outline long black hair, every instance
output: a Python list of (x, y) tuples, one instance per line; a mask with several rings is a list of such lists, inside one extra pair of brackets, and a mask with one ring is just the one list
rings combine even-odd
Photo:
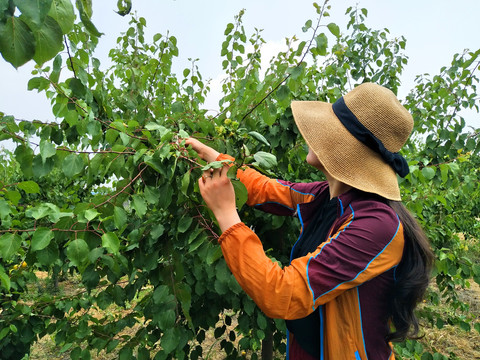
[(390, 308), (391, 319), (394, 326), (394, 331), (387, 335), (386, 341), (402, 341), (408, 338), (418, 338), (419, 325), (418, 320), (414, 312), (416, 306), (422, 299), (430, 281), (430, 274), (434, 259), (434, 256), (426, 236), (418, 222), (408, 210), (401, 202), (388, 200), (388, 204), (398, 215), (404, 230), (404, 237), (405, 241), (402, 259), (395, 271), (395, 283), (393, 291), (391, 295)]

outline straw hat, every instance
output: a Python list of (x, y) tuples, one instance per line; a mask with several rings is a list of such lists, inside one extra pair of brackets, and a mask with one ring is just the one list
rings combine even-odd
[(408, 165), (403, 157), (398, 153), (408, 138), (413, 128), (413, 120), (411, 115), (400, 103), (392, 91), (379, 85), (371, 83), (363, 83), (338, 100), (333, 104), (317, 101), (294, 101), (291, 105), (294, 118), (299, 129), (309, 148), (313, 151), (328, 173), (337, 180), (363, 191), (377, 194), (392, 200), (401, 200), (396, 173), (404, 177), (408, 172)]

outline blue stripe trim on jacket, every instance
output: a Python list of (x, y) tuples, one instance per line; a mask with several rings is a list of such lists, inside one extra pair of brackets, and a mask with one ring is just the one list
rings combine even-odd
[[(363, 346), (365, 354), (367, 354), (367, 351), (365, 342), (365, 338), (363, 328), (362, 316), (362, 312), (359, 293), (359, 289), (358, 287), (356, 288), (357, 292), (357, 297), (359, 310), (360, 318), (360, 324), (362, 336)], [(367, 356), (367, 360), (368, 360), (368, 354)], [(358, 354), (358, 351), (357, 352)]]
[(287, 344), (286, 345), (286, 360), (289, 360), (289, 354), (290, 340), (289, 331), (290, 330), (286, 329)]
[(320, 326), (320, 359), (323, 360), (324, 360), (324, 328), (323, 309), (323, 305), (322, 305), (320, 306), (319, 307)]
[(297, 204), (297, 211), (298, 217), (300, 221), (301, 227), (301, 231), (299, 236), (297, 240), (293, 246), (291, 250), (290, 258), (290, 262), (292, 261), (293, 253), (295, 247), (301, 238), (302, 237), (304, 225), (302, 216), (300, 210), (300, 204)]
[(302, 195), (310, 195), (315, 197), (315, 194), (311, 193), (305, 193), (292, 188), (292, 185), (283, 184), (278, 180), (280, 179), (276, 179), (277, 183), (278, 183), (283, 186), (286, 187), (290, 188), (290, 190), (291, 190), (298, 193)]

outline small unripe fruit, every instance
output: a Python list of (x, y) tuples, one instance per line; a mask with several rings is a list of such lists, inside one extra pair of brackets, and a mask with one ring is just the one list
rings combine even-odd
[(13, 267), (14, 270), (17, 270), (19, 268), (18, 264), (15, 264)]
[(221, 135), (225, 133), (225, 129), (224, 126), (218, 126), (220, 127), (215, 127), (216, 132), (220, 135)]

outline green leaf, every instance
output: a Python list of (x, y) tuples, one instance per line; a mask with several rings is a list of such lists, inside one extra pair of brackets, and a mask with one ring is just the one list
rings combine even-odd
[(127, 222), (127, 217), (126, 213), (124, 209), (116, 206), (115, 208), (114, 206), (114, 222), (117, 229), (121, 229)]
[(53, 0), (50, 10), (48, 14), (50, 16), (57, 22), (61, 29), (63, 34), (69, 33), (73, 28), (75, 17), (74, 8), (70, 0)]
[(148, 350), (144, 347), (138, 347), (137, 352), (137, 360), (150, 360), (150, 351)]
[(84, 163), (82, 157), (73, 153), (64, 158), (62, 169), (64, 174), (68, 177), (72, 177), (80, 173), (84, 168)]
[(267, 327), (267, 321), (265, 317), (262, 313), (258, 312), (257, 317), (257, 325), (258, 325), (260, 329), (265, 330)]
[(303, 33), (304, 32), (307, 32), (309, 28), (310, 29), (312, 26), (312, 20), (307, 20), (305, 24), (302, 28)]
[(134, 195), (132, 196), (133, 200), (133, 204), (132, 206), (136, 211), (138, 216), (140, 217), (145, 215), (147, 210), (147, 206), (144, 197), (140, 195)]
[(28, 217), (31, 217), (37, 220), (48, 216), (49, 220), (52, 222), (57, 222), (60, 217), (65, 216), (71, 216), (71, 213), (60, 213), (60, 209), (55, 205), (51, 203), (43, 203), (27, 210), (24, 214)]
[(56, 56), (63, 48), (63, 37), (62, 30), (60, 26), (54, 18), (47, 16), (44, 23), (42, 27), (34, 31), (35, 40), (36, 42), (35, 53), (33, 58), (38, 64), (42, 64)]
[[(17, 206), (21, 198), (21, 194), (18, 191), (14, 190), (12, 191), (8, 191), (6, 192), (6, 196), (14, 206)], [(2, 217), (0, 214), (0, 218)], [(1, 210), (0, 212), (1, 214)]]
[(241, 181), (237, 180), (232, 180), (232, 184), (234, 188), (235, 194), (236, 206), (239, 211), (247, 201), (248, 199), (248, 193), (247, 189), (243, 183)]
[(255, 309), (255, 303), (249, 298), (248, 298), (244, 300), (243, 307), (247, 315), (252, 316)]
[(159, 285), (154, 291), (152, 297), (155, 304), (161, 304), (165, 302), (169, 294), (169, 290), (167, 286), (165, 285)]
[(222, 251), (220, 246), (214, 245), (212, 246), (211, 246), (207, 254), (206, 261), (207, 265), (211, 265), (219, 259), (222, 255)]
[(190, 183), (191, 172), (187, 172), (183, 175), (181, 183), (181, 191), (185, 196), (189, 196), (188, 191), (188, 187)]
[(469, 332), (471, 329), (471, 328), (470, 324), (464, 321), (460, 321), (459, 326), (462, 330)]
[(85, 270), (82, 275), (82, 280), (86, 287), (90, 290), (96, 287), (98, 284), (100, 280), (100, 276), (99, 276), (98, 272), (95, 271), (95, 267), (93, 265), (89, 265)]
[(253, 155), (258, 165), (259, 166), (264, 169), (269, 169), (274, 167), (277, 165), (277, 161), (276, 157), (272, 154), (261, 151), (259, 151)]
[(130, 347), (124, 346), (123, 346), (119, 352), (118, 359), (121, 360), (131, 360), (132, 358), (133, 351)]
[(84, 11), (86, 15), (90, 18), (92, 17), (93, 13), (92, 0), (76, 0), (76, 5), (78, 9)]
[(128, 15), (130, 12), (132, 7), (132, 3), (131, 0), (118, 0), (117, 2), (117, 6), (118, 10), (117, 13), (122, 16)]
[(76, 239), (69, 244), (67, 248), (67, 256), (73, 265), (80, 267), (88, 260), (88, 256), (89, 250), (87, 243), (82, 239)]
[(168, 130), (168, 129), (161, 125), (155, 122), (150, 122), (145, 125), (145, 128), (150, 131), (156, 130), (160, 130), (160, 132), (161, 134), (167, 132)]
[(45, 248), (49, 245), (51, 241), (54, 237), (54, 233), (50, 229), (42, 227), (36, 229), (35, 233), (33, 235), (31, 242), (31, 250), (33, 251), (37, 251), (41, 250)]
[(432, 180), (435, 175), (435, 168), (433, 167), (424, 167), (421, 171), (423, 176), (428, 180)]
[(97, 28), (95, 26), (91, 21), (90, 19), (92, 15), (92, 10), (91, 1), (89, 0), (76, 0), (76, 6), (79, 12), (81, 20), (87, 31), (92, 35), (96, 37), (99, 37), (103, 35), (103, 33), (99, 32)]
[(292, 79), (295, 80), (302, 74), (303, 70), (303, 66), (299, 66), (301, 65), (288, 69), (288, 73), (290, 74)]
[(39, 250), (36, 254), (37, 261), (41, 264), (46, 266), (50, 266), (54, 263), (59, 259), (59, 253), (58, 246), (54, 243), (50, 242), (50, 245), (44, 249), (43, 250)]
[(35, 53), (35, 38), (29, 26), (22, 20), (11, 15), (4, 23), (0, 23), (0, 52), (5, 60), (10, 63), (16, 68), (17, 68), (32, 59)]
[(460, 169), (459, 165), (455, 162), (450, 162), (452, 163), (448, 163), (448, 165), (451, 171), (454, 175), (458, 175), (458, 174), (460, 170)]
[[(0, 279), (2, 286), (8, 291), (6, 292), (10, 291), (11, 283), (9, 276), (5, 273), (3, 267), (0, 267)], [(6, 329), (4, 328), (0, 334), (0, 341), (6, 334), (3, 336), (2, 337), (3, 331)]]
[(111, 232), (102, 235), (102, 246), (106, 248), (109, 252), (115, 255), (118, 254), (120, 247), (120, 241), (115, 233)]
[(171, 107), (172, 113), (181, 113), (185, 112), (185, 108), (182, 102), (176, 101), (178, 102), (174, 102)]
[(338, 26), (334, 23), (329, 23), (327, 26), (330, 31), (334, 36), (338, 38), (340, 35), (340, 30)]
[(0, 0), (0, 21), (2, 21), (4, 17), (4, 16), (13, 14), (15, 10), (15, 4), (10, 0)]
[(36, 182), (32, 181), (24, 181), (17, 184), (17, 187), (22, 190), (26, 192), (24, 193), (31, 194), (38, 193), (40, 192), (40, 188), (38, 184)]
[(270, 146), (270, 144), (266, 139), (264, 136), (259, 133), (255, 131), (249, 131), (251, 132), (247, 133), (257, 140), (268, 146)]
[(161, 340), (160, 344), (162, 348), (167, 354), (174, 351), (177, 346), (178, 342), (178, 336), (176, 330), (176, 328), (172, 327), (166, 329), (162, 337), (161, 336)]
[(162, 195), (159, 189), (155, 187), (151, 186), (145, 186), (144, 191), (145, 199), (148, 203), (152, 204), (156, 204), (158, 200)]
[(206, 171), (212, 169), (217, 169), (222, 168), (222, 167), (231, 163), (233, 162), (230, 160), (222, 160), (220, 161), (214, 161), (207, 164), (201, 168), (201, 171)]
[(164, 233), (165, 229), (165, 227), (161, 224), (157, 224), (153, 226), (151, 231), (150, 233), (153, 239), (157, 239), (158, 238)]
[(50, 9), (53, 0), (14, 0), (14, 3), (23, 15), (27, 17), (38, 26), (41, 26), (45, 19)]
[(45, 161), (42, 158), (41, 154), (34, 156), (34, 158), (32, 164), (33, 174), (36, 178), (40, 178), (50, 173), (53, 169), (55, 164), (53, 159), (51, 158), (46, 158)]
[(69, 88), (72, 90), (72, 95), (78, 98), (82, 98), (84, 97), (86, 93), (86, 89), (82, 82), (78, 79), (74, 78), (71, 78), (68, 83)]
[(319, 55), (325, 56), (327, 52), (328, 44), (328, 40), (325, 34), (324, 33), (320, 33), (315, 39), (317, 45), (316, 48), (318, 51)]
[(42, 160), (45, 164), (46, 159), (55, 155), (56, 153), (56, 149), (55, 145), (50, 142), (46, 140), (41, 140), (40, 145), (40, 152), (42, 159)]
[(478, 324), (477, 322), (474, 326), (474, 327), (479, 334), (480, 332), (480, 321)]
[[(33, 170), (32, 166), (33, 160), (33, 151), (31, 148), (24, 145), (19, 145), (15, 150), (15, 158), (18, 162), (20, 165), (22, 171), (26, 177), (30, 177), (33, 176)], [(1, 38), (0, 36), (0, 40), (1, 42)]]
[(87, 209), (84, 214), (84, 216), (88, 221), (92, 221), (93, 219), (99, 215), (99, 212), (95, 209)]
[(228, 35), (234, 28), (234, 24), (232, 23), (228, 23), (226, 29), (224, 33), (224, 35)]
[(288, 99), (290, 92), (290, 90), (288, 86), (287, 85), (283, 85), (281, 86), (280, 86), (276, 93), (276, 95), (279, 101), (282, 101)]
[(181, 218), (178, 224), (177, 231), (180, 233), (184, 233), (190, 226), (193, 220), (193, 218), (188, 216), (185, 216)]
[(46, 90), (50, 85), (50, 81), (43, 77), (32, 77), (28, 82), (28, 83), (27, 87), (29, 91), (36, 89), (39, 91)]
[(13, 255), (16, 254), (21, 245), (22, 240), (20, 236), (12, 233), (6, 233), (0, 237), (0, 257), (6, 261), (10, 260)]
[(9, 203), (3, 199), (0, 199), (0, 218), (4, 218), (8, 216), (11, 212), (11, 209)]

